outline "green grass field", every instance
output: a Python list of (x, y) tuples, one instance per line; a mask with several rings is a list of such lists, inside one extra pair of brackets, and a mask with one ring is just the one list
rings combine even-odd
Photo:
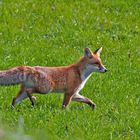
[(93, 100), (97, 104), (97, 108), (94, 112), (89, 106), (80, 103), (72, 102), (66, 110), (62, 110), (61, 106), (63, 99), (63, 94), (34, 95), (38, 98), (35, 107), (32, 107), (28, 99), (24, 101), (13, 110), (11, 107), (12, 98), (16, 95), (19, 89), (19, 86), (0, 87), (0, 139), (9, 140), (39, 140), (37, 139), (45, 140), (47, 139), (58, 140), (62, 139), (69, 140), (139, 140), (140, 138), (140, 79), (140, 2), (137, 0), (88, 0), (78, 1), (43, 0), (0, 0), (0, 70), (7, 69), (19, 65), (28, 65), (33, 66), (37, 65), (46, 66), (54, 66), (67, 65), (76, 62), (83, 54), (84, 47), (90, 47), (93, 51), (102, 46), (103, 50), (101, 57), (103, 62), (109, 71), (105, 74), (95, 73), (91, 77), (82, 91), (83, 95)]

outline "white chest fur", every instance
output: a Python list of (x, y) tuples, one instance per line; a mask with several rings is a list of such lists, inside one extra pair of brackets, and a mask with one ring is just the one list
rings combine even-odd
[(76, 91), (76, 93), (79, 93), (80, 91), (85, 85), (88, 79), (90, 78), (91, 74), (87, 75), (87, 74), (83, 72), (82, 77), (81, 75), (82, 82), (79, 86)]

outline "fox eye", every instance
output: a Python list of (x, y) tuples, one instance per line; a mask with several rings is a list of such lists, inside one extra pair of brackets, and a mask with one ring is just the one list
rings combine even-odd
[(99, 63), (97, 62), (93, 62), (90, 64), (95, 65), (99, 65)]
[(99, 63), (97, 62), (94, 63), (95, 65), (99, 65)]
[(94, 57), (90, 56), (89, 55), (89, 59), (92, 59)]

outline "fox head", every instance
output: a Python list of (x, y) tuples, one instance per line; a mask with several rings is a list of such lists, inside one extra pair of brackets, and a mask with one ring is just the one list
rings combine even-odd
[(84, 57), (85, 57), (87, 61), (86, 65), (86, 69), (91, 72), (101, 72), (102, 73), (107, 72), (107, 70), (102, 63), (101, 59), (100, 58), (100, 54), (102, 50), (102, 47), (98, 49), (94, 52), (92, 52), (89, 48), (85, 48), (84, 53)]

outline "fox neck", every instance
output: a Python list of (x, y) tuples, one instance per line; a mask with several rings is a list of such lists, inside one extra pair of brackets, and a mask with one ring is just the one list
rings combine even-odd
[(88, 63), (87, 65), (87, 59), (84, 57), (82, 57), (77, 63), (76, 65), (78, 66), (80, 72), (81, 80), (84, 81), (86, 80), (87, 81), (93, 72), (92, 70), (87, 67)]
[(81, 76), (82, 81), (86, 80), (87, 78), (88, 80), (91, 75), (92, 73), (92, 71), (91, 71), (86, 68), (82, 71)]

